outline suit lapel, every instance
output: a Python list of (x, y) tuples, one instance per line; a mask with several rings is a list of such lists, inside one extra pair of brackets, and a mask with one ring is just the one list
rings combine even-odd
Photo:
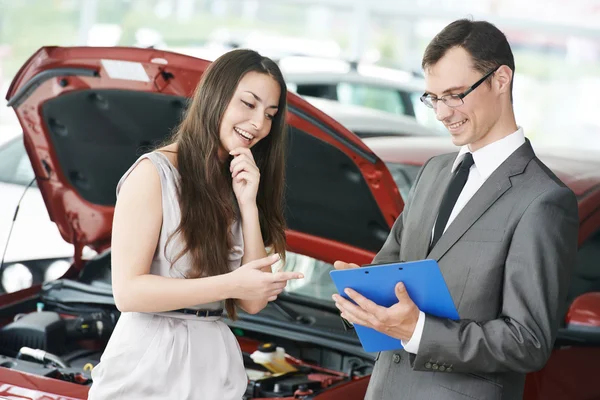
[[(510, 189), (512, 185), (510, 179), (511, 177), (522, 173), (529, 162), (535, 155), (530, 143), (527, 139), (526, 143), (516, 150), (504, 163), (500, 165), (484, 183), (481, 188), (477, 191), (453, 221), (428, 255), (427, 258), (439, 260), (490, 207), (505, 193)], [(441, 198), (437, 203), (437, 207), (433, 213), (435, 219)], [(434, 223), (432, 223), (429, 229), (430, 233)]]

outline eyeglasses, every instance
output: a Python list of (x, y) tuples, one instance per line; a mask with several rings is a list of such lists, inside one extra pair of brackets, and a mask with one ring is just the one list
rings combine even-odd
[(459, 94), (450, 94), (439, 97), (432, 96), (431, 94), (425, 93), (420, 97), (421, 102), (430, 108), (437, 109), (437, 104), (440, 100), (447, 106), (453, 108), (458, 107), (464, 104), (463, 99), (469, 94), (473, 91), (479, 86), (489, 77), (498, 70), (500, 66), (498, 66), (489, 72), (464, 92)]

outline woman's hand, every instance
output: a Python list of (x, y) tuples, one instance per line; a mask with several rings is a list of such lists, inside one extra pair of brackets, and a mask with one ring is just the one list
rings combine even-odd
[(232, 186), (240, 208), (250, 205), (256, 205), (256, 199), (260, 178), (260, 172), (253, 157), (251, 150), (247, 148), (240, 147), (229, 152), (234, 158), (230, 164), (230, 171), (232, 175)]
[(243, 300), (264, 300), (273, 301), (284, 289), (288, 280), (304, 278), (303, 274), (295, 272), (280, 272), (274, 273), (261, 271), (261, 269), (270, 266), (279, 260), (279, 255), (275, 254), (270, 256), (252, 261), (243, 265), (234, 271), (230, 273), (233, 285), (233, 292), (231, 297)]

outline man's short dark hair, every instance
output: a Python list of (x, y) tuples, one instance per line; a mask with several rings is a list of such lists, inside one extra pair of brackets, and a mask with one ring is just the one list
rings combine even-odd
[(460, 47), (466, 50), (471, 56), (474, 68), (481, 73), (485, 74), (501, 65), (507, 65), (513, 72), (513, 80), (511, 80), (511, 100), (515, 66), (513, 54), (505, 35), (494, 25), (486, 21), (472, 21), (468, 19), (460, 19), (451, 23), (435, 36), (426, 48), (421, 65), (424, 70), (436, 64), (446, 53), (450, 48)]

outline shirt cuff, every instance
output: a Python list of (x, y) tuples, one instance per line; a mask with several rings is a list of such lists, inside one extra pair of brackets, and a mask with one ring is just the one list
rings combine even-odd
[(421, 340), (424, 327), (425, 319), (425, 313), (421, 311), (420, 312), (416, 326), (412, 336), (408, 342), (401, 341), (403, 347), (405, 351), (414, 354), (418, 354), (419, 347)]

